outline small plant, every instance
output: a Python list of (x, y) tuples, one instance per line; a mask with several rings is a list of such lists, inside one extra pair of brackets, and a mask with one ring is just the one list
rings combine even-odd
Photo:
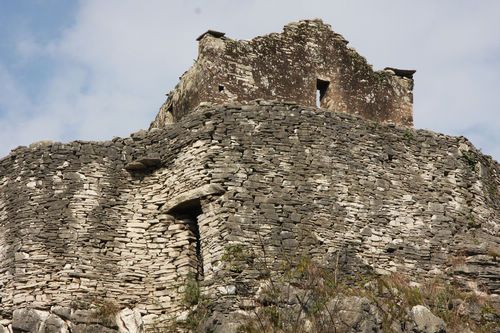
[(212, 312), (212, 304), (206, 297), (201, 297), (198, 303), (194, 309), (190, 312), (187, 318), (186, 322), (181, 325), (189, 329), (189, 332), (197, 332), (201, 333), (212, 332), (213, 330), (206, 326), (206, 322)]
[[(412, 286), (407, 279), (399, 275), (386, 276), (377, 279), (389, 292), (384, 294), (379, 291), (375, 292), (371, 290), (366, 291), (367, 295), (373, 300), (380, 305), (380, 309), (384, 312), (384, 320), (391, 318), (400, 320), (405, 320), (406, 313), (405, 310), (410, 308), (415, 305), (423, 305), (430, 309), (432, 313), (439, 317), (445, 321), (448, 329), (452, 332), (460, 332), (467, 326), (475, 332), (492, 332), (495, 324), (495, 316), (498, 316), (498, 311), (485, 300), (479, 298), (473, 293), (464, 291), (454, 285), (438, 279), (425, 280), (420, 286)], [(480, 313), (470, 314), (467, 309), (481, 309)], [(391, 321), (384, 322), (384, 327), (390, 327)], [(396, 304), (396, 307), (388, 307), (387, 304)], [(488, 315), (494, 319), (488, 319)]]
[(369, 124), (370, 129), (374, 130), (378, 130), (380, 128), (380, 124), (376, 121), (374, 121)]
[(381, 84), (385, 83), (387, 81), (388, 75), (387, 73), (383, 72), (373, 72), (373, 76), (375, 79), (376, 83)]
[[(500, 318), (497, 306), (488, 303), (487, 298), (482, 299), (471, 292), (466, 292), (448, 281), (437, 279), (430, 279), (412, 283), (408, 277), (398, 274), (380, 276), (369, 273), (351, 274), (338, 266), (338, 257), (336, 263), (329, 260), (323, 261), (323, 265), (308, 257), (283, 248), (280, 254), (273, 246), (268, 254), (264, 239), (258, 235), (260, 242), (259, 256), (253, 255), (248, 268), (266, 272), (260, 274), (257, 280), (260, 284), (256, 293), (251, 315), (239, 325), (237, 332), (242, 333), (271, 332), (275, 333), (322, 332), (343, 332), (355, 329), (348, 314), (353, 311), (369, 312), (382, 332), (405, 331), (412, 322), (411, 309), (417, 305), (425, 306), (434, 314), (444, 320), (450, 332), (463, 332), (466, 328), (479, 333), (491, 333)], [(231, 245), (226, 249), (224, 260), (231, 262), (236, 260), (245, 261), (247, 249), (241, 245)]]
[(109, 325), (114, 324), (116, 314), (118, 314), (121, 310), (120, 306), (116, 303), (112, 301), (105, 301), (97, 305), (97, 308), (94, 314), (95, 319), (99, 320), (101, 322), (106, 325)]
[(490, 247), (487, 251), (487, 255), (488, 255), (494, 258), (492, 259), (496, 261), (499, 256), (500, 258), (500, 253), (495, 249)]
[[(308, 257), (291, 255), (279, 265), (281, 273), (270, 275), (265, 275), (267, 280), (262, 286), (257, 307), (254, 311), (254, 317), (241, 325), (238, 331), (247, 333), (260, 332), (330, 332), (333, 326), (339, 325), (334, 317), (335, 307), (335, 299), (346, 290), (343, 284), (338, 283), (336, 273), (320, 266)], [(261, 263), (258, 269), (264, 269), (265, 263)], [(271, 270), (267, 267), (266, 272)], [(312, 330), (308, 329), (308, 324)]]
[(87, 301), (80, 298), (73, 300), (70, 302), (70, 306), (72, 309), (79, 310), (88, 310), (91, 308), (92, 304), (92, 303)]
[(475, 169), (475, 167), (478, 161), (477, 158), (474, 153), (467, 151), (463, 151), (462, 154), (462, 158), (473, 172)]
[(462, 265), (466, 263), (466, 256), (463, 254), (459, 253), (459, 254), (453, 256), (448, 259), (447, 261), (451, 267), (457, 267)]
[(185, 332), (186, 331), (199, 333), (206, 332), (210, 332), (210, 329), (206, 327), (207, 320), (213, 311), (212, 304), (208, 298), (202, 294), (199, 281), (194, 273), (189, 273), (186, 277), (184, 288), (183, 302), (188, 312), (187, 317), (183, 320), (172, 319), (154, 323), (150, 330), (155, 333)]
[(197, 279), (196, 278), (195, 274), (191, 273), (189, 273), (186, 279), (185, 287), (184, 292), (184, 301), (187, 306), (193, 306), (198, 304), (200, 300), (201, 293), (199, 283)]
[(405, 140), (410, 141), (414, 140), (414, 136), (412, 131), (408, 129), (406, 129), (403, 134), (403, 138), (404, 136)]
[(476, 221), (473, 214), (471, 213), (469, 216), (468, 220), (467, 225), (469, 229), (476, 229), (481, 227), (481, 224)]
[[(298, 332), (337, 332), (352, 329), (343, 319), (351, 297), (366, 299), (380, 315), (380, 329), (385, 332), (392, 332), (396, 324), (404, 326), (411, 321), (409, 313), (412, 307), (418, 305), (426, 306), (433, 313), (445, 321), (450, 332), (458, 332), (467, 327), (478, 332), (491, 332), (499, 311), (485, 301), (479, 299), (472, 293), (468, 293), (453, 285), (437, 279), (425, 280), (418, 284), (412, 284), (407, 277), (397, 274), (379, 277), (371, 276), (344, 276), (335, 268), (323, 267), (307, 256), (290, 256), (283, 260), (278, 273), (267, 275), (266, 280), (261, 286), (253, 315), (239, 327), (238, 332), (244, 333), (267, 332), (293, 333)], [(469, 309), (480, 309), (480, 313), (471, 314)], [(265, 254), (258, 261), (265, 260)]]
[(255, 258), (255, 254), (254, 254), (253, 250), (240, 244), (232, 244), (225, 247), (225, 250), (221, 260), (229, 264), (229, 270), (236, 273), (241, 273), (243, 270), (245, 265), (249, 265), (253, 263)]

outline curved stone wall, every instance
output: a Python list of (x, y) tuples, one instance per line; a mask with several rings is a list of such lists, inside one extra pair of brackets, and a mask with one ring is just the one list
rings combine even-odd
[(133, 307), (149, 322), (178, 315), (184, 310), (182, 301), (185, 282), (189, 274), (197, 274), (204, 293), (215, 298), (220, 311), (232, 311), (244, 300), (252, 297), (256, 287), (255, 272), (245, 269), (228, 275), (222, 259), (230, 246), (241, 245), (272, 261), (297, 250), (329, 266), (340, 259), (350, 273), (369, 270), (382, 274), (396, 272), (407, 273), (416, 280), (425, 277), (442, 276), (456, 279), (469, 288), (498, 295), (500, 270), (498, 263), (500, 216), (500, 168), (498, 163), (480, 153), (464, 138), (367, 121), (347, 114), (327, 112), (313, 108), (262, 101), (254, 104), (199, 108), (174, 125), (104, 142), (43, 143), (17, 149), (0, 161), (0, 253), (1, 317), (10, 318), (14, 309), (29, 307), (48, 309), (57, 305), (68, 306), (82, 300), (94, 302), (112, 301), (123, 307)]

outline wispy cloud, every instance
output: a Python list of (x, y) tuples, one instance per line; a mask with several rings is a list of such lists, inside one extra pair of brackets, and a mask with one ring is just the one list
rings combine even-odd
[[(452, 0), (442, 1), (326, 1), (312, 0), (307, 2), (295, 0), (279, 1), (244, 1), (216, 0), (208, 2), (199, 0), (175, 1), (90, 0), (80, 2), (70, 21), (51, 37), (23, 29), (23, 33), (17, 35), (17, 44), (0, 64), (0, 140), (0, 156), (13, 147), (39, 140), (108, 139), (116, 135), (123, 136), (138, 129), (147, 127), (164, 99), (164, 94), (176, 84), (179, 76), (192, 64), (197, 52), (194, 39), (208, 27), (225, 31), (229, 37), (246, 39), (281, 29), (287, 22), (303, 18), (321, 17), (341, 33), (377, 68), (388, 66), (416, 68), (415, 105), (415, 125), (454, 135), (469, 134), (473, 142), (486, 152), (500, 159), (500, 117), (496, 96), (499, 85), (500, 61), (500, 22), (500, 2), (486, 0), (479, 3)], [(29, 68), (40, 68), (44, 65), (45, 75), (34, 77), (30, 88)]]

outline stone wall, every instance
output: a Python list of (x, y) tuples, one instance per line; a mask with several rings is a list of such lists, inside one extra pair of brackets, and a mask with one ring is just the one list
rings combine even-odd
[(220, 33), (210, 31), (199, 37), (199, 55), (195, 63), (181, 78), (180, 82), (169, 95), (151, 127), (160, 127), (178, 120), (202, 103), (221, 104), (229, 102), (247, 103), (258, 98), (283, 101), (293, 101), (298, 104), (308, 106), (316, 106), (319, 91), (320, 107), (328, 110), (355, 114), (367, 119), (396, 123), (408, 126), (412, 125), (413, 82), (412, 77), (414, 71), (405, 71), (393, 69), (374, 71), (364, 58), (353, 49), (347, 46), (348, 42), (320, 20), (307, 20), (286, 25), (282, 33), (275, 33), (245, 41), (237, 41), (226, 38)]
[[(17, 149), (0, 162), (0, 266), (1, 291), (0, 316), (10, 317), (14, 309), (24, 307), (48, 309), (54, 306), (72, 306), (83, 302), (99, 304), (110, 301), (122, 307), (134, 307), (144, 314), (170, 317), (181, 310), (182, 296), (178, 294), (184, 287), (186, 276), (197, 271), (196, 239), (185, 217), (171, 215), (159, 210), (168, 200), (208, 183), (206, 160), (216, 149), (200, 143), (209, 133), (191, 133), (191, 127), (205, 126), (199, 120), (162, 131), (140, 132), (129, 138), (105, 142), (42, 143)], [(208, 206), (205, 215), (199, 218), (200, 226), (205, 222), (215, 228), (217, 224)], [(217, 241), (215, 237), (207, 242), (207, 253), (218, 249), (210, 243)], [(154, 166), (139, 169), (132, 163), (149, 163)], [(211, 204), (204, 198), (204, 205)]]
[(105, 142), (42, 143), (17, 149), (0, 161), (0, 316), (9, 321), (15, 308), (35, 308), (47, 311), (55, 306), (70, 307), (83, 301), (98, 304), (114, 302), (122, 308), (131, 307), (141, 314), (146, 324), (180, 315), (185, 308), (182, 301), (185, 282), (190, 273), (199, 279), (204, 293), (214, 298), (219, 312), (228, 313), (235, 310), (259, 288), (254, 271), (245, 269), (230, 272), (222, 259), (232, 245), (249, 248), (260, 257), (267, 256), (271, 262), (295, 252), (309, 256), (327, 266), (339, 261), (353, 272), (369, 270), (381, 274), (399, 272), (409, 274), (414, 280), (435, 276), (452, 277), (470, 289), (498, 295), (500, 270), (498, 263), (500, 216), (500, 166), (490, 158), (482, 155), (464, 137), (452, 137), (427, 131), (381, 124), (350, 115), (283, 103), (260, 101), (251, 104), (202, 107), (188, 114), (173, 125)]

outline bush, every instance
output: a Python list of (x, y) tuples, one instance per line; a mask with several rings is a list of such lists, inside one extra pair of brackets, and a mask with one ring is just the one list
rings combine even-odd
[(197, 279), (196, 278), (195, 274), (191, 273), (189, 273), (186, 279), (186, 281), (184, 291), (184, 303), (188, 306), (193, 306), (199, 303), (201, 294), (199, 283)]
[(409, 313), (413, 306), (424, 305), (433, 313), (444, 320), (451, 332), (458, 332), (468, 328), (476, 332), (492, 332), (496, 321), (500, 318), (498, 311), (485, 300), (478, 297), (442, 280), (428, 280), (419, 285), (413, 284), (405, 277), (397, 274), (379, 277), (355, 276), (357, 277), (342, 276), (337, 270), (323, 267), (307, 257), (301, 257), (297, 260), (287, 260), (282, 265), (283, 270), (281, 274), (268, 275), (256, 296), (256, 306), (250, 318), (239, 327), (239, 332), (249, 333), (260, 332), (278, 332), (282, 333), (303, 332), (342, 332), (353, 328), (350, 319), (354, 316), (345, 313), (360, 311), (366, 319), (355, 319), (363, 320), (385, 332), (392, 332), (396, 326), (403, 330), (411, 324)]

